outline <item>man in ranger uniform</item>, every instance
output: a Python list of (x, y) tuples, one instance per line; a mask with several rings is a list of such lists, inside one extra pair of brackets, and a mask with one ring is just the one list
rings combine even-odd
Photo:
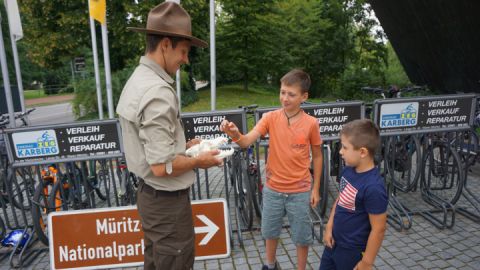
[(193, 168), (207, 168), (221, 164), (221, 160), (215, 156), (219, 151), (211, 151), (192, 158), (185, 156), (186, 149), (199, 141), (186, 142), (180, 116), (178, 98), (172, 86), (174, 82), (172, 78), (181, 65), (189, 63), (188, 54), (191, 46), (206, 47), (207, 43), (192, 36), (190, 16), (181, 6), (173, 2), (165, 2), (151, 9), (148, 16), (146, 28), (130, 28), (130, 30), (146, 33), (146, 53), (124, 87), (117, 107), (117, 111), (122, 129), (123, 140), (128, 168), (140, 178), (138, 190), (137, 205), (144, 232), (145, 249), (144, 269), (192, 269), (194, 261), (194, 231), (189, 193), (189, 189), (195, 178)]

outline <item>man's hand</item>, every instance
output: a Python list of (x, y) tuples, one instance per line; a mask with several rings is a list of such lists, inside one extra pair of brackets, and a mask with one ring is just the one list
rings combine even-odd
[(357, 264), (354, 268), (354, 270), (371, 270), (373, 266), (372, 265), (365, 262), (366, 261), (361, 260), (361, 261), (357, 263)]
[(205, 152), (197, 156), (196, 158), (198, 162), (198, 167), (204, 169), (206, 169), (215, 166), (219, 166), (223, 164), (223, 160), (216, 157), (214, 157), (220, 153), (220, 151), (218, 150), (213, 150), (211, 151)]
[(193, 139), (189, 141), (186, 144), (186, 149), (188, 149), (195, 145), (200, 143), (202, 141), (199, 139)]
[(323, 241), (324, 245), (330, 248), (333, 248), (335, 241), (334, 241), (332, 232), (333, 230), (333, 225), (331, 224), (327, 224), (323, 237)]
[(313, 189), (311, 193), (310, 200), (311, 207), (316, 207), (317, 205), (320, 200), (319, 190)]
[(230, 138), (234, 139), (238, 139), (241, 135), (241, 134), (238, 128), (233, 122), (229, 122), (228, 120), (223, 120), (221, 124), (220, 125), (220, 129), (221, 131), (226, 133)]

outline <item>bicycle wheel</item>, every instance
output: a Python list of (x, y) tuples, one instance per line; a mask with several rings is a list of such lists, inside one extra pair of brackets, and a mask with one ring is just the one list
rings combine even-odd
[(392, 136), (388, 138), (385, 149), (384, 159), (387, 172), (395, 188), (396, 188), (404, 192), (412, 191), (416, 186), (421, 172), (419, 165), (422, 161), (421, 146), (420, 142), (417, 136), (411, 135), (403, 135), (401, 136)]
[(464, 164), (470, 168), (472, 166), (476, 164), (477, 157), (479, 150), (479, 140), (478, 136), (474, 130), (467, 130), (469, 131), (460, 132), (456, 134), (455, 138), (452, 143), (452, 144), (457, 150)]
[(39, 240), (46, 245), (48, 245), (48, 225), (47, 227), (48, 214), (52, 208), (49, 204), (49, 199), (48, 197), (51, 192), (53, 188), (53, 181), (50, 179), (43, 179), (36, 187), (34, 195), (32, 199), (31, 210), (33, 226)]
[(121, 187), (121, 193), (119, 193), (120, 199), (120, 203), (122, 206), (131, 205), (135, 205), (136, 203), (136, 191), (138, 186), (136, 176), (132, 173), (131, 173), (126, 169), (122, 171), (120, 183)]
[(102, 169), (98, 171), (94, 180), (90, 182), (95, 191), (95, 192), (99, 198), (103, 201), (107, 200), (107, 197), (110, 190), (110, 176), (108, 172), (108, 170)]
[(75, 199), (74, 192), (71, 186), (68, 182), (68, 179), (64, 178), (62, 181), (58, 181), (54, 184), (52, 189), (48, 197), (48, 202), (51, 207), (53, 211), (59, 211), (61, 210), (66, 211), (70, 209), (79, 209), (82, 207), (78, 207), (79, 201)]
[(0, 215), (0, 239), (4, 239), (4, 236), (5, 238), (7, 227), (6, 229), (5, 223), (2, 217)]
[(27, 199), (33, 197), (35, 189), (34, 188), (34, 183), (31, 170), (30, 168), (20, 168), (15, 171), (14, 177), (7, 177), (6, 185), (7, 191), (11, 198), (12, 203), (17, 209), (27, 210), (31, 207)]
[(442, 143), (436, 143), (428, 148), (428, 149), (423, 160), (422, 191), (427, 194), (433, 194), (442, 199), (453, 204), (457, 202), (461, 194), (464, 181), (463, 169), (461, 163), (459, 155), (453, 148)]
[(329, 178), (324, 168), (323, 172), (321, 177), (319, 194), (320, 196), (320, 200), (315, 210), (319, 212), (317, 213), (322, 217), (325, 215), (327, 207), (328, 201), (328, 183), (327, 178)]
[(253, 208), (252, 189), (249, 178), (247, 173), (246, 162), (244, 159), (241, 159), (237, 167), (235, 168), (236, 170), (235, 177), (236, 175), (235, 184), (235, 193), (238, 198), (238, 208), (240, 216), (240, 220), (245, 229), (251, 229), (253, 222)]
[(258, 168), (256, 164), (251, 164), (249, 168), (248, 176), (252, 187), (252, 196), (253, 204), (257, 218), (262, 216), (263, 200), (263, 184), (261, 179), (258, 173)]

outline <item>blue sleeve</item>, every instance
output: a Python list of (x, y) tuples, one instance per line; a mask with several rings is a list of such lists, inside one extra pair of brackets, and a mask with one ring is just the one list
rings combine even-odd
[(384, 186), (380, 183), (376, 183), (376, 184), (368, 186), (365, 191), (365, 209), (367, 213), (372, 214), (381, 214), (386, 212), (388, 204), (388, 197)]

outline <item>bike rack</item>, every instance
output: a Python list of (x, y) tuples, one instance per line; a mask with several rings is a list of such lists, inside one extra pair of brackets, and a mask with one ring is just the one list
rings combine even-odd
[[(474, 209), (469, 209), (464, 206), (457, 206), (456, 210), (460, 214), (466, 217), (475, 222), (480, 222), (480, 197), (470, 190), (470, 186), (468, 184), (468, 174), (471, 170), (471, 166), (477, 162), (478, 149), (475, 149), (475, 144), (477, 144), (480, 142), (472, 142), (475, 141), (471, 138), (474, 136), (468, 133), (476, 132), (473, 130), (469, 130), (464, 133), (462, 132), (454, 134), (455, 138), (453, 147), (457, 150), (464, 164), (464, 178), (463, 187), (461, 195), (470, 205)], [(465, 142), (465, 134), (469, 138)], [(477, 148), (480, 147), (480, 145), (477, 145)]]
[[(12, 231), (13, 230), (23, 229), (21, 239), (23, 239), (26, 235), (30, 235), (24, 245), (20, 246), (21, 241), (18, 241), (9, 252), (3, 253), (3, 258), (9, 257), (8, 258), (9, 265), (13, 268), (20, 268), (27, 265), (42, 253), (48, 251), (48, 248), (32, 248), (32, 245), (38, 240), (34, 235), (34, 231), (31, 224), (29, 224), (26, 213), (27, 209), (19, 209), (18, 207), (14, 206), (12, 193), (8, 192), (8, 204), (10, 205), (11, 215), (7, 212), (7, 203), (1, 195), (0, 198), (0, 203), (2, 208), (4, 221), (5, 221), (5, 229)], [(12, 184), (12, 188), (14, 189), (19, 186), (16, 177), (16, 168), (9, 167), (7, 171), (7, 184)], [(31, 207), (31, 197), (23, 198)], [(18, 211), (20, 211), (20, 216), (23, 222), (21, 223), (18, 217)], [(10, 215), (13, 219), (13, 224), (10, 219)], [(33, 174), (29, 176), (33, 178)], [(24, 196), (23, 193), (20, 197)]]
[(405, 208), (400, 202), (394, 193), (390, 193), (388, 204), (392, 210), (394, 214), (388, 214), (387, 217), (387, 222), (394, 228), (398, 231), (400, 231), (409, 230), (412, 226), (412, 218), (411, 216)]
[(9, 258), (9, 263), (12, 268), (19, 268), (23, 267), (25, 263), (28, 265), (38, 256), (42, 253), (50, 251), (48, 247), (33, 249), (28, 250), (28, 248), (38, 241), (36, 236), (34, 240), (34, 230), (29, 227), (27, 227), (23, 230), (21, 240), (30, 230), (30, 236), (27, 240), (24, 246), (20, 247), (18, 246), (22, 241), (18, 241), (11, 251)]

